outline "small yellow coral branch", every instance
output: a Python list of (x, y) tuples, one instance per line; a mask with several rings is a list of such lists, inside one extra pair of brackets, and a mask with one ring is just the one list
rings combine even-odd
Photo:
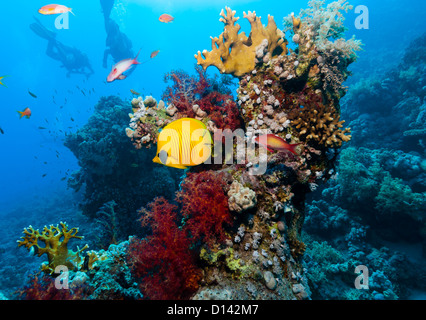
[[(75, 252), (68, 250), (67, 246), (69, 241), (74, 238), (79, 239), (83, 239), (83, 236), (77, 236), (79, 228), (73, 228), (69, 229), (67, 224), (60, 221), (60, 225), (55, 226), (51, 225), (49, 227), (45, 226), (40, 234), (39, 229), (35, 230), (32, 226), (24, 229), (23, 233), (22, 240), (18, 240), (18, 247), (23, 246), (30, 250), (34, 249), (36, 253), (39, 257), (47, 253), (48, 263), (42, 265), (42, 270), (49, 273), (53, 273), (56, 267), (60, 265), (63, 265), (71, 269), (75, 269), (75, 267), (82, 263), (81, 252), (87, 249), (87, 245)], [(39, 241), (44, 243), (44, 246), (40, 246)]]

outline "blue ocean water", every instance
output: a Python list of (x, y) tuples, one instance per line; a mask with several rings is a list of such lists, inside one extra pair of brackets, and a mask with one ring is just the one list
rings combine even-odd
[[(24, 276), (35, 270), (42, 260), (26, 257), (26, 250), (16, 248), (16, 240), (20, 238), (23, 228), (32, 225), (38, 228), (66, 219), (69, 224), (81, 225), (81, 231), (90, 228), (90, 223), (78, 208), (82, 198), (66, 185), (72, 173), (80, 168), (77, 158), (64, 144), (66, 136), (83, 127), (94, 113), (94, 107), (102, 96), (117, 96), (128, 103), (134, 97), (130, 90), (134, 90), (144, 96), (151, 95), (159, 100), (167, 86), (163, 79), (167, 72), (180, 69), (193, 74), (196, 61), (193, 56), (199, 51), (211, 48), (210, 36), (217, 36), (223, 31), (223, 24), (218, 22), (220, 12), (226, 5), (236, 10), (243, 32), (250, 33), (250, 25), (242, 16), (242, 11), (256, 11), (265, 25), (268, 14), (273, 15), (279, 28), (283, 28), (282, 19), (292, 12), (297, 13), (309, 3), (305, 0), (284, 1), (268, 0), (221, 0), (213, 1), (181, 0), (177, 1), (115, 0), (110, 16), (131, 42), (133, 56), (140, 50), (139, 61), (147, 62), (135, 68), (126, 80), (107, 83), (106, 78), (115, 62), (109, 56), (106, 69), (102, 65), (107, 35), (100, 1), (64, 0), (62, 4), (72, 8), (75, 15), (69, 15), (69, 29), (55, 29), (55, 16), (45, 16), (38, 13), (38, 9), (47, 3), (43, 1), (21, 0), (18, 6), (13, 1), (1, 1), (0, 6), (0, 28), (2, 43), (0, 53), (0, 76), (7, 76), (1, 81), (7, 86), (0, 86), (0, 127), (4, 133), (0, 135), (0, 273), (0, 292), (10, 295), (25, 282)], [(369, 10), (369, 29), (357, 29), (355, 25), (356, 14), (352, 11), (346, 14), (347, 39), (353, 35), (364, 43), (357, 61), (349, 67), (353, 75), (347, 82), (349, 97), (353, 86), (365, 79), (383, 79), (386, 73), (399, 65), (407, 47), (426, 31), (426, 2), (420, 0), (400, 1), (352, 0), (352, 6), (365, 5)], [(67, 75), (65, 68), (46, 54), (48, 41), (35, 34), (29, 26), (37, 21), (56, 34), (56, 40), (67, 46), (76, 48), (87, 55), (94, 73), (88, 77), (82, 74)], [(393, 241), (389, 246), (421, 261), (421, 239), (407, 245)], [(383, 138), (368, 134), (357, 140), (357, 147), (382, 148)], [(164, 13), (170, 13), (176, 19), (171, 23), (162, 23), (157, 18)], [(29, 107), (33, 111), (30, 119), (20, 118), (17, 112)], [(348, 103), (342, 111), (342, 118), (351, 117), (351, 107)], [(424, 163), (426, 154), (416, 149), (417, 155)], [(19, 280), (11, 273), (14, 268), (19, 268)], [(424, 290), (416, 287), (417, 296), (424, 297)], [(209, 75), (219, 74), (212, 66), (208, 71)], [(159, 55), (151, 59), (150, 54), (159, 49)], [(424, 195), (424, 184), (416, 192)], [(316, 298), (336, 298), (324, 294)], [(405, 298), (416, 298), (405, 292)], [(380, 109), (374, 116), (381, 117)], [(379, 124), (387, 126), (386, 121)], [(392, 121), (398, 121), (397, 115)], [(411, 152), (405, 147), (404, 152)]]

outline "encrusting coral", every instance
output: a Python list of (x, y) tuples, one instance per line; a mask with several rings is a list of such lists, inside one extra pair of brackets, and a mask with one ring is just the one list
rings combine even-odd
[(126, 135), (134, 141), (134, 144), (138, 150), (144, 145), (148, 147), (156, 143), (158, 135), (158, 129), (168, 124), (171, 120), (165, 119), (167, 115), (173, 113), (172, 108), (166, 114), (165, 104), (161, 99), (159, 103), (153, 98), (149, 96), (143, 100), (142, 97), (132, 99), (132, 108), (134, 113), (129, 115), (131, 119), (129, 126), (131, 128), (126, 128)]
[(240, 213), (254, 207), (257, 201), (256, 198), (256, 193), (252, 190), (246, 187), (243, 187), (238, 181), (234, 181), (231, 185), (230, 189), (228, 192), (228, 202), (230, 210), (235, 212)]
[[(226, 6), (226, 15), (222, 9), (220, 21), (225, 24), (224, 31), (219, 37), (212, 38), (212, 51), (203, 50), (202, 55), (200, 51), (195, 55), (198, 63), (203, 66), (204, 70), (209, 66), (213, 65), (217, 67), (221, 73), (225, 73), (240, 77), (247, 73), (252, 71), (255, 67), (256, 59), (263, 59), (264, 62), (276, 55), (287, 53), (286, 41), (283, 38), (283, 33), (277, 26), (272, 16), (268, 15), (268, 26), (264, 27), (261, 22), (261, 18), (256, 16), (255, 12), (244, 13), (244, 17), (250, 22), (251, 28), (251, 32), (247, 38), (245, 32), (239, 33), (241, 26), (235, 23), (240, 19), (234, 15), (237, 13)], [(264, 49), (270, 53), (266, 56), (263, 53)]]
[[(22, 240), (18, 240), (18, 247), (24, 246), (29, 250), (35, 250), (35, 252), (39, 257), (47, 253), (48, 262), (42, 264), (41, 269), (45, 272), (51, 274), (55, 273), (58, 266), (64, 266), (71, 270), (80, 268), (83, 263), (82, 251), (88, 249), (88, 245), (86, 245), (80, 249), (78, 248), (76, 252), (68, 249), (68, 244), (71, 239), (83, 239), (83, 236), (77, 236), (78, 228), (73, 228), (69, 229), (67, 224), (61, 221), (60, 224), (56, 226), (50, 225), (49, 227), (45, 226), (42, 231), (36, 230), (31, 226), (24, 229)], [(44, 247), (39, 243), (43, 241)]]

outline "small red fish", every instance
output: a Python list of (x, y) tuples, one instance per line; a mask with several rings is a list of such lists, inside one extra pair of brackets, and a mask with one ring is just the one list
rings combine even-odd
[(289, 151), (295, 155), (298, 155), (295, 150), (295, 147), (301, 144), (302, 143), (292, 144), (288, 144), (285, 140), (278, 136), (274, 134), (264, 134), (266, 135), (261, 135), (255, 138), (255, 141), (259, 144), (265, 147), (268, 151), (273, 152), (274, 150), (278, 151), (282, 151), (286, 150)]
[(69, 8), (63, 5), (54, 4), (51, 4), (44, 6), (38, 10), (39, 13), (44, 15), (63, 14), (61, 13), (69, 12), (73, 14), (74, 15), (73, 11), (72, 13), (72, 8)]
[(28, 120), (31, 116), (31, 114), (32, 114), (30, 109), (28, 108), (25, 109), (25, 110), (21, 112), (22, 111), (16, 111), (20, 114), (20, 118), (24, 118), (22, 117), (26, 116)]
[(168, 14), (162, 14), (159, 18), (159, 20), (160, 22), (169, 23), (173, 21), (174, 19), (175, 18)]
[(157, 51), (153, 51), (150, 56), (151, 59), (158, 55), (158, 53), (161, 51), (159, 50), (155, 50)]

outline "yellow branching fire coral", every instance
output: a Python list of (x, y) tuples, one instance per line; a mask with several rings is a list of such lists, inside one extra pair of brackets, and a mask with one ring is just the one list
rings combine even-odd
[(266, 60), (278, 55), (287, 54), (286, 40), (282, 31), (278, 29), (273, 17), (268, 14), (268, 24), (265, 28), (261, 22), (261, 18), (256, 16), (255, 12), (244, 13), (244, 18), (248, 19), (251, 25), (251, 32), (247, 38), (245, 32), (239, 33), (241, 26), (235, 22), (240, 18), (235, 16), (236, 12), (226, 7), (226, 15), (222, 9), (220, 21), (225, 24), (224, 31), (219, 37), (212, 38), (212, 51), (203, 50), (202, 55), (200, 51), (195, 55), (198, 64), (202, 66), (204, 70), (208, 67), (212, 65), (217, 67), (221, 73), (231, 74), (237, 77), (241, 77), (245, 74), (255, 69), (256, 59)]
[(342, 143), (350, 140), (351, 136), (345, 134), (350, 133), (350, 128), (341, 129), (345, 121), (340, 121), (340, 115), (336, 112), (327, 111), (323, 109), (319, 110), (313, 109), (305, 110), (300, 113), (298, 118), (292, 121), (292, 123), (297, 130), (298, 128), (299, 137), (305, 137), (300, 139), (307, 142), (311, 140), (315, 141), (317, 143), (326, 147), (341, 147)]
[[(70, 269), (78, 269), (83, 263), (83, 259), (81, 256), (81, 252), (87, 249), (89, 245), (85, 245), (82, 249), (77, 248), (77, 252), (70, 250), (69, 251), (67, 246), (69, 241), (74, 238), (77, 239), (83, 239), (83, 236), (77, 236), (79, 228), (73, 228), (69, 229), (67, 224), (60, 221), (60, 225), (55, 226), (51, 225), (49, 227), (45, 226), (42, 231), (36, 230), (31, 226), (24, 229), (23, 233), (22, 240), (18, 240), (18, 247), (24, 246), (29, 250), (35, 250), (35, 252), (39, 257), (47, 253), (48, 262), (43, 264), (41, 268), (44, 272), (51, 274), (54, 273), (57, 266), (65, 266)], [(40, 246), (40, 242), (44, 242), (44, 246)]]

